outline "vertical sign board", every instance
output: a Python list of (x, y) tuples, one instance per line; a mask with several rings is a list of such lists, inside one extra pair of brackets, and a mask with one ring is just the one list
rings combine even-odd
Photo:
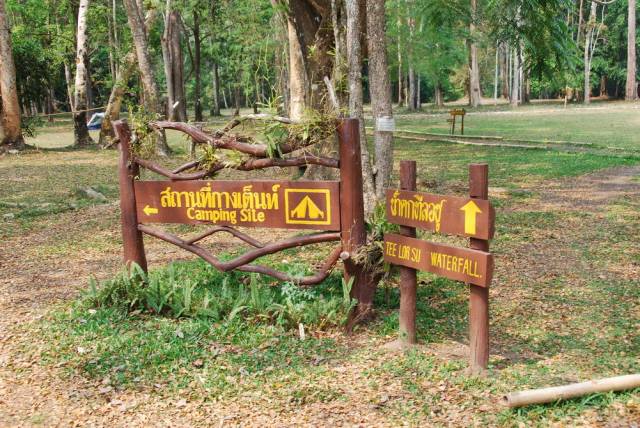
[(134, 183), (136, 198), (136, 209), (138, 218), (141, 223), (166, 223), (199, 224), (209, 223), (218, 225), (272, 228), (328, 230), (336, 231), (340, 229), (339, 182), (335, 181), (296, 182), (286, 181), (243, 181), (204, 180), (200, 181), (138, 181)]
[[(488, 242), (494, 235), (495, 211), (486, 197), (488, 186), (488, 170), (486, 165), (470, 165), (471, 195), (481, 197), (471, 198), (430, 194), (414, 191), (415, 187), (415, 161), (403, 161), (412, 165), (401, 165), (401, 184), (410, 172), (414, 177), (412, 186), (403, 185), (405, 190), (388, 189), (386, 193), (386, 217), (389, 222), (410, 228), (417, 228), (438, 233), (461, 236), (470, 238), (471, 246), (480, 249), (460, 248), (438, 243), (429, 242), (408, 236), (415, 233), (415, 229), (401, 230), (401, 234), (385, 234), (383, 255), (386, 262), (417, 270), (425, 271), (454, 280), (461, 281), (471, 285), (470, 310), (470, 334), (472, 371), (486, 369), (488, 358), (488, 296), (487, 289), (491, 283), (494, 264), (492, 254), (481, 249), (488, 249)], [(415, 313), (415, 290), (412, 297), (406, 298), (401, 297), (400, 313)], [(402, 301), (410, 303), (413, 308), (403, 308)], [(409, 333), (415, 337), (415, 331)]]

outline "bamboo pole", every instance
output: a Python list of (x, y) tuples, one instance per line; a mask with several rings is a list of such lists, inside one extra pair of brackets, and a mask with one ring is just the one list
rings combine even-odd
[(589, 381), (561, 386), (522, 391), (511, 393), (504, 396), (502, 400), (503, 404), (511, 408), (521, 407), (529, 405), (546, 403), (573, 398), (595, 393), (627, 390), (640, 387), (640, 374), (633, 374), (621, 376)]

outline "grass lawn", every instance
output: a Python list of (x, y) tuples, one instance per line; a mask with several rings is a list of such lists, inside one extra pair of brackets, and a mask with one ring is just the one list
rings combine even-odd
[[(34, 261), (7, 272), (18, 289), (38, 286), (48, 290), (50, 285), (38, 275), (45, 271), (60, 271), (89, 290), (76, 299), (59, 303), (40, 320), (16, 324), (22, 340), (11, 347), (9, 360), (32, 355), (38, 366), (58, 377), (54, 382), (71, 387), (82, 378), (104, 399), (126, 403), (128, 394), (146, 393), (137, 411), (176, 401), (187, 412), (183, 424), (211, 423), (211, 418), (197, 419), (200, 409), (239, 416), (231, 423), (258, 424), (276, 420), (291, 423), (388, 425), (523, 426), (622, 424), (640, 419), (640, 390), (595, 395), (560, 403), (509, 411), (497, 404), (502, 393), (640, 371), (640, 281), (640, 274), (638, 169), (624, 175), (600, 176), (596, 172), (613, 167), (636, 167), (640, 159), (606, 155), (396, 140), (395, 159), (417, 159), (420, 189), (465, 194), (468, 162), (486, 162), (490, 165), (491, 196), (497, 209), (497, 233), (491, 247), (496, 256), (496, 272), (491, 290), (491, 366), (486, 379), (466, 375), (467, 290), (462, 284), (421, 273), (419, 277), (418, 319), (420, 347), (395, 355), (382, 347), (397, 336), (398, 277), (389, 277), (376, 293), (377, 320), (346, 337), (340, 328), (349, 307), (338, 270), (319, 288), (307, 292), (293, 287), (274, 288), (272, 279), (235, 273), (221, 274), (202, 261), (182, 260), (169, 266), (166, 261), (185, 257), (181, 251), (146, 240), (153, 267), (146, 290), (134, 281), (111, 281), (106, 295), (85, 286), (91, 273), (113, 279), (120, 252), (115, 151), (54, 151), (5, 157), (0, 163), (0, 179), (7, 184), (0, 189), (0, 233), (10, 254)], [(321, 246), (266, 256), (265, 264), (298, 273), (326, 255), (327, 247)], [(76, 189), (88, 186), (101, 190), (107, 201), (98, 202), (81, 197)], [(59, 148), (68, 137), (48, 131), (37, 138)], [(240, 251), (222, 240), (211, 244), (227, 254)], [(170, 143), (183, 154), (183, 138), (171, 134)], [(431, 118), (411, 122), (414, 128), (429, 129)], [(598, 137), (597, 127), (589, 123), (591, 138)], [(618, 133), (633, 144), (630, 130)], [(299, 323), (305, 325), (305, 340), (300, 339)], [(8, 318), (14, 316), (11, 307), (2, 308)], [(25, 235), (37, 244), (24, 246)], [(24, 378), (32, 369), (17, 369)], [(531, 124), (540, 119), (531, 113)], [(581, 128), (576, 118), (571, 126)], [(508, 118), (497, 114), (490, 119)]]
[[(627, 104), (623, 103), (603, 104), (599, 103), (589, 107), (569, 107), (565, 110), (560, 106), (551, 106), (543, 107), (536, 105), (523, 109), (494, 112), (473, 112), (465, 117), (465, 135), (492, 136), (501, 136), (507, 138), (520, 139), (583, 142), (619, 148), (640, 150), (640, 136), (637, 131), (640, 127), (640, 104)], [(438, 133), (449, 133), (449, 125), (446, 121), (448, 114), (424, 115), (418, 113), (398, 117), (397, 121), (397, 129)], [(456, 132), (460, 132), (457, 124)]]

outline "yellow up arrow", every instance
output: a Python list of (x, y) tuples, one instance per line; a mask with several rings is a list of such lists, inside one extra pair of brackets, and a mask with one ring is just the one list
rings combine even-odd
[(476, 235), (476, 218), (477, 214), (482, 212), (474, 201), (470, 201), (459, 210), (465, 211), (465, 234), (472, 235)]
[(153, 214), (158, 214), (158, 212), (159, 212), (157, 208), (150, 207), (149, 205), (146, 205), (143, 210), (143, 211), (145, 214), (145, 215), (149, 216)]

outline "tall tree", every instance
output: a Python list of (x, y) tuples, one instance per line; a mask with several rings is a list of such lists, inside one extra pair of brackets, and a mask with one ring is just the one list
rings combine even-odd
[(186, 98), (184, 86), (184, 68), (181, 44), (181, 16), (179, 11), (173, 10), (171, 0), (167, 0), (166, 4), (164, 22), (164, 30), (161, 41), (164, 67), (167, 90), (167, 107), (168, 119), (174, 121), (186, 121)]
[(482, 96), (480, 84), (480, 72), (479, 68), (477, 47), (475, 38), (477, 37), (476, 32), (478, 16), (477, 5), (477, 0), (470, 0), (470, 10), (471, 12), (469, 30), (470, 35), (469, 46), (469, 104), (474, 107), (480, 106)]
[(5, 1), (0, 0), (0, 95), (2, 99), (1, 124), (0, 128), (4, 131), (0, 135), (0, 148), (20, 150), (24, 149), (25, 145), (20, 126), (21, 121), (20, 108), (16, 84), (16, 74), (12, 48), (10, 25), (7, 19)]
[(638, 96), (636, 76), (636, 0), (628, 0), (628, 14), (627, 37), (627, 64), (626, 83), (625, 100), (636, 100)]
[(364, 122), (363, 103), (362, 70), (362, 48), (361, 44), (362, 36), (362, 18), (360, 14), (360, 8), (358, 0), (346, 0), (346, 18), (347, 22), (346, 37), (346, 43), (348, 70), (348, 76), (347, 76), (349, 96), (349, 116), (360, 119), (360, 139), (363, 175), (363, 184), (365, 195), (365, 211), (368, 215), (375, 209), (375, 188), (374, 179), (366, 137)]
[[(154, 113), (160, 116), (164, 116), (160, 103), (158, 86), (155, 79), (149, 46), (147, 32), (143, 18), (142, 1), (139, 5), (136, 0), (123, 0), (127, 12), (127, 16), (132, 35), (143, 88), (145, 108), (147, 112)], [(168, 155), (171, 151), (166, 142), (166, 139), (163, 134), (158, 140), (157, 149), (159, 154), (164, 155)]]
[(74, 144), (81, 147), (93, 143), (87, 127), (87, 111), (88, 106), (87, 101), (87, 69), (86, 67), (88, 54), (87, 21), (89, 6), (89, 0), (80, 0), (78, 12), (76, 39), (76, 68), (74, 90), (74, 100), (75, 109), (73, 114), (74, 122)]
[(375, 190), (376, 196), (379, 201), (383, 199), (385, 189), (388, 185), (392, 170), (393, 160), (392, 142), (393, 134), (387, 127), (380, 126), (385, 122), (389, 123), (393, 120), (391, 90), (387, 58), (385, 26), (385, 0), (366, 0), (367, 42), (368, 47), (370, 91), (373, 117), (375, 122), (374, 144), (375, 150)]

